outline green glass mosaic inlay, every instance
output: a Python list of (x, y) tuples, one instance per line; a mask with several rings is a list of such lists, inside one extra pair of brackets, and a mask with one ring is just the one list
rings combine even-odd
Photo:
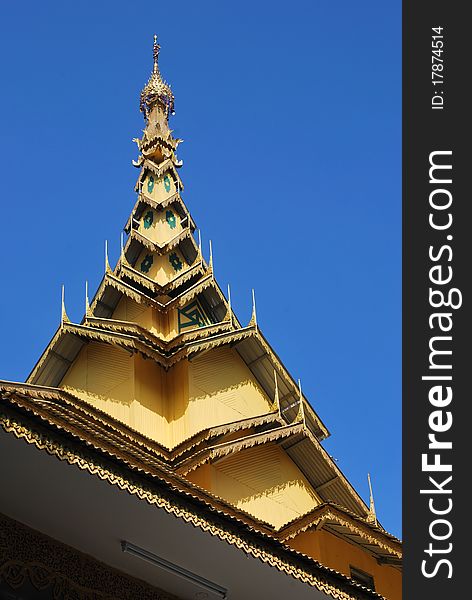
[(183, 308), (178, 310), (178, 317), (179, 333), (188, 328), (204, 327), (209, 324), (209, 321), (198, 301), (199, 300), (195, 300)]
[(168, 175), (165, 175), (163, 179), (164, 187), (166, 192), (169, 192), (171, 188), (171, 181)]
[(170, 210), (169, 209), (166, 213), (166, 220), (170, 228), (173, 229), (176, 227), (176, 218), (174, 213)]
[(149, 210), (146, 214), (143, 219), (144, 227), (145, 229), (149, 229), (150, 228), (152, 224), (154, 219), (154, 215), (153, 211)]
[(169, 255), (169, 261), (175, 271), (180, 271), (183, 267), (183, 265), (181, 261), (176, 253), (173, 253)]
[(155, 181), (153, 176), (151, 174), (148, 179), (147, 188), (147, 189), (149, 193), (152, 193), (154, 186)]
[(150, 253), (149, 255), (148, 253), (141, 263), (140, 268), (143, 273), (148, 273), (153, 263), (153, 257)]

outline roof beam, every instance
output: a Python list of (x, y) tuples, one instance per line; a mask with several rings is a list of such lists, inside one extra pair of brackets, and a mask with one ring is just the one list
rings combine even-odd
[[(296, 406), (298, 406), (300, 401), (297, 399), (285, 407), (281, 409), (281, 412), (285, 412)], [(288, 393), (283, 396), (283, 397), (279, 399), (280, 404), (281, 403), (286, 399), (293, 397), (293, 393)]]
[(318, 492), (323, 490), (328, 487), (332, 484), (337, 480), (339, 479), (339, 476), (337, 475), (320, 485), (315, 488), (315, 492), (319, 493)]
[(50, 350), (50, 353), (56, 358), (60, 360), (68, 365), (72, 364), (73, 360), (72, 360), (67, 359), (61, 355), (54, 350)]
[(96, 304), (99, 305), (100, 305), (112, 313), (113, 313), (114, 309), (115, 308), (113, 308), (104, 302), (100, 299), (97, 299)]
[(402, 559), (395, 556), (389, 556), (381, 555), (383, 556), (378, 556), (376, 559), (379, 565), (389, 565), (397, 567), (401, 567), (402, 565)]
[[(307, 438), (303, 437), (302, 438), (297, 440), (293, 442), (289, 445), (287, 446), (283, 446), (284, 450), (288, 451), (289, 450), (306, 439)], [(279, 444), (283, 444), (284, 441), (288, 441), (283, 439), (276, 442)]]
[(266, 351), (265, 353), (253, 360), (248, 363), (246, 363), (249, 368), (250, 368), (258, 363), (266, 357), (268, 356), (268, 353)]

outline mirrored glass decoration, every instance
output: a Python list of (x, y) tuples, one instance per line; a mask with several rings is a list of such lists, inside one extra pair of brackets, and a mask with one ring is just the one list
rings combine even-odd
[(173, 211), (169, 210), (167, 211), (166, 212), (166, 220), (170, 228), (173, 229), (176, 227), (176, 217)]
[(183, 267), (183, 265), (180, 259), (176, 253), (173, 253), (169, 255), (169, 261), (171, 265), (174, 269), (176, 271), (180, 271)]
[(153, 263), (153, 256), (149, 253), (142, 261), (140, 266), (141, 272), (146, 273), (148, 273)]
[(145, 215), (143, 219), (144, 227), (145, 229), (149, 229), (150, 228), (152, 224), (154, 219), (154, 215), (153, 211), (149, 210)]

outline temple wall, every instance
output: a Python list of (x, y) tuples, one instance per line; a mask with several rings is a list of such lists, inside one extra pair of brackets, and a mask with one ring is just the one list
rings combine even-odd
[(89, 343), (84, 346), (76, 360), (64, 377), (60, 386), (69, 390), (89, 402), (97, 408), (106, 412), (121, 421), (130, 424), (132, 411), (131, 406), (134, 399), (134, 362), (130, 354), (123, 349), (100, 343)]
[(172, 438), (167, 415), (168, 398), (165, 392), (166, 374), (154, 361), (145, 359), (139, 355), (132, 355), (124, 350), (110, 345), (93, 342), (84, 346), (79, 356), (62, 381), (61, 386), (82, 398), (97, 408), (105, 412), (143, 434), (166, 446), (171, 444)]
[(257, 385), (251, 372), (233, 349), (226, 347), (215, 349), (199, 356), (189, 362), (189, 406), (185, 417), (187, 422), (185, 427), (188, 436), (202, 429), (240, 420), (250, 417), (265, 414), (270, 411), (270, 402), (261, 388)]
[(166, 391), (167, 373), (152, 360), (144, 358), (138, 354), (134, 356), (135, 378), (134, 400), (132, 404), (131, 419), (130, 423), (133, 428), (167, 447), (171, 445), (172, 441), (168, 418), (170, 399)]
[(140, 304), (125, 296), (120, 299), (111, 319), (127, 321), (138, 324), (163, 339), (168, 339), (174, 337), (178, 328), (177, 319), (177, 310), (171, 311), (167, 314), (161, 312), (145, 304)]
[(178, 313), (178, 309), (173, 309), (168, 311), (166, 315), (166, 331), (168, 339), (172, 339), (179, 334)]
[(321, 502), (302, 473), (280, 447), (273, 443), (247, 449), (216, 461), (213, 465), (205, 465), (188, 474), (188, 479), (250, 514), (271, 524), (277, 528), (312, 509)]
[(402, 596), (402, 579), (401, 572), (393, 567), (379, 564), (375, 558), (359, 547), (341, 539), (327, 531), (321, 529), (317, 531), (312, 529), (300, 534), (286, 543), (293, 548), (315, 558), (325, 565), (349, 576), (351, 566), (359, 569), (373, 576), (376, 591), (390, 600), (400, 600)]
[(141, 304), (136, 302), (124, 295), (123, 295), (116, 308), (111, 319), (120, 320), (136, 323), (151, 331), (157, 331), (156, 324), (156, 317), (153, 313), (157, 312), (149, 306), (143, 303)]
[[(265, 414), (271, 409), (270, 401), (255, 381), (252, 374), (235, 351), (227, 347), (212, 350), (197, 357), (193, 361), (182, 360), (166, 371), (151, 359), (145, 359), (139, 354), (130, 355), (127, 351), (108, 344), (92, 342), (85, 346), (63, 379), (61, 386), (69, 389), (95, 406), (169, 448), (173, 447), (202, 430), (238, 420)], [(126, 309), (122, 305), (116, 313), (131, 318), (130, 307), (134, 304), (133, 310), (138, 310), (140, 306), (127, 300)], [(152, 313), (144, 309), (138, 316), (152, 319)]]

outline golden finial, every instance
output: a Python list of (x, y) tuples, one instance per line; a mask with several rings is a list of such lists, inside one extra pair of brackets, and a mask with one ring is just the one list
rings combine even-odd
[(160, 46), (157, 41), (157, 36), (154, 34), (153, 55), (153, 71), (147, 83), (142, 90), (140, 97), (140, 109), (147, 120), (150, 110), (155, 103), (159, 102), (163, 105), (167, 115), (169, 112), (174, 115), (174, 97), (170, 87), (161, 77), (158, 65), (158, 59), (160, 50)]
[(378, 524), (376, 513), (372, 487), (371, 482), (370, 474), (369, 473), (367, 474), (370, 494), (370, 502), (369, 513), (367, 517), (368, 522), (377, 526)]
[(67, 315), (65, 305), (65, 287), (63, 283), (61, 291), (61, 329), (65, 322), (70, 322), (70, 321)]

